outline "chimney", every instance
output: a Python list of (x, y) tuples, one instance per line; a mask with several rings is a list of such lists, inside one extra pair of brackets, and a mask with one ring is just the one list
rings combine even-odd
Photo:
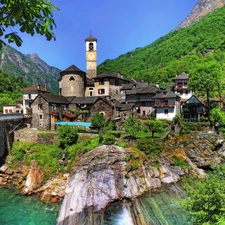
[(156, 87), (159, 88), (159, 82), (156, 82)]
[(38, 84), (37, 87), (37, 89), (40, 89), (40, 84)]

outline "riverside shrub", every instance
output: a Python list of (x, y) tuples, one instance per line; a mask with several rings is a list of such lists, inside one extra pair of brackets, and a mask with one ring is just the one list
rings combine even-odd
[(145, 138), (147, 139), (142, 139), (138, 140), (137, 144), (137, 148), (143, 152), (147, 155), (152, 156), (157, 156), (161, 153), (162, 145), (159, 141), (153, 139)]

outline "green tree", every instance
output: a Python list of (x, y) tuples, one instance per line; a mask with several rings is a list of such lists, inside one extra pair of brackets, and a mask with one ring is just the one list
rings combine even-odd
[(125, 130), (132, 138), (136, 138), (137, 133), (141, 131), (142, 130), (142, 126), (140, 120), (138, 120), (135, 116), (131, 116), (127, 118), (123, 125), (123, 126)]
[(194, 91), (200, 92), (206, 95), (207, 101), (207, 106), (208, 116), (209, 118), (210, 109), (209, 98), (216, 92), (220, 95), (222, 79), (222, 70), (220, 64), (214, 61), (205, 61), (202, 63), (197, 65), (195, 69), (192, 70), (188, 84)]
[[(21, 38), (18, 36), (17, 32), (6, 32), (10, 29), (11, 31), (14, 26), (19, 26), (21, 32), (27, 33), (33, 36), (35, 33), (46, 36), (47, 40), (55, 39), (54, 33), (52, 31), (55, 26), (55, 22), (53, 18), (53, 14), (52, 10), (54, 9), (58, 10), (58, 8), (49, 1), (51, 0), (29, 0), (31, 1), (23, 0), (2, 0), (0, 8), (0, 37), (3, 37), (7, 39), (9, 43), (15, 42), (17, 46), (21, 46), (22, 42)], [(0, 49), (4, 43), (1, 39), (0, 44)]]
[(60, 147), (65, 148), (73, 144), (76, 144), (77, 142), (78, 137), (77, 130), (77, 129), (71, 126), (67, 125), (62, 125), (64, 126), (59, 126), (57, 130), (58, 131), (58, 135), (60, 146)]
[(105, 115), (99, 114), (101, 113), (97, 113), (91, 118), (91, 122), (92, 126), (98, 129), (98, 133), (102, 128), (103, 130), (103, 128), (106, 124), (106, 120), (104, 116)]
[(154, 138), (154, 134), (157, 132), (161, 132), (163, 128), (163, 124), (162, 121), (158, 120), (147, 120), (146, 125), (149, 129), (152, 134), (152, 138)]
[(187, 193), (187, 197), (181, 201), (181, 205), (191, 214), (193, 221), (193, 225), (220, 225), (225, 224), (225, 219), (224, 215), (225, 211), (225, 188), (224, 190), (225, 183), (225, 179), (224, 172), (219, 169), (216, 173), (212, 173), (207, 177), (203, 179), (195, 179), (197, 178), (188, 179), (184, 186)]
[(210, 120), (211, 124), (213, 124), (215, 128), (215, 130), (220, 129), (218, 128), (225, 125), (225, 115), (224, 111), (223, 111), (219, 108), (213, 108), (210, 112)]

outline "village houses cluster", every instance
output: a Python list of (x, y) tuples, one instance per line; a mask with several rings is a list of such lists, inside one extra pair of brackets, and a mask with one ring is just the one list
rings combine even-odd
[(151, 85), (146, 82), (125, 78), (122, 74), (111, 72), (105, 72), (97, 75), (97, 39), (91, 35), (85, 39), (86, 49), (86, 73), (73, 65), (66, 69), (60, 72), (59, 85), (59, 95), (50, 94), (46, 87), (40, 87), (40, 85), (28, 87), (23, 89), (23, 100), (20, 106), (3, 106), (3, 114), (12, 113), (22, 113), (26, 116), (31, 116), (31, 127), (39, 129), (55, 129), (55, 122), (60, 121), (89, 121), (94, 114), (99, 113), (103, 114), (107, 120), (116, 120), (121, 122), (133, 115), (137, 115), (144, 118), (149, 116), (154, 112), (156, 119), (171, 120), (181, 112), (181, 106), (186, 120), (199, 120), (205, 111), (202, 103), (197, 97), (193, 96), (191, 91), (188, 86), (188, 74), (183, 73), (172, 78), (174, 85), (172, 90), (160, 90), (159, 84)]

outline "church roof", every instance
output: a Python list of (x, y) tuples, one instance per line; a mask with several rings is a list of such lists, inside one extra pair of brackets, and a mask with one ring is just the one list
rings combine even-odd
[(90, 41), (91, 42), (92, 41), (96, 41), (97, 43), (97, 39), (91, 35), (85, 39), (85, 42)]
[(81, 70), (77, 67), (75, 65), (71, 65), (71, 66), (64, 70), (59, 73), (62, 75), (62, 76), (69, 73), (81, 73), (85, 74), (85, 72)]

